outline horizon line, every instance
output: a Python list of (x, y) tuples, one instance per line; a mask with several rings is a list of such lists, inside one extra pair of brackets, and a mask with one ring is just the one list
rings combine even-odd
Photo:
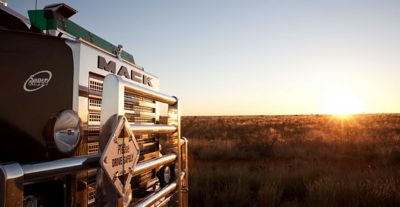
[[(310, 113), (312, 114), (305, 114), (307, 113), (301, 114), (302, 113), (298, 114), (261, 114), (257, 115), (253, 114), (253, 115), (248, 114), (232, 115), (181, 115), (181, 117), (192, 117), (196, 116), (205, 117), (212, 117), (210, 116), (217, 117), (227, 117), (232, 116), (230, 117), (237, 116), (317, 116), (315, 115), (322, 116), (327, 116), (342, 115), (340, 114), (330, 114), (324, 113), (326, 114), (320, 113), (315, 113), (317, 114)], [(348, 115), (393, 115), (400, 114), (400, 112), (382, 112), (380, 113), (363, 113), (345, 114)]]

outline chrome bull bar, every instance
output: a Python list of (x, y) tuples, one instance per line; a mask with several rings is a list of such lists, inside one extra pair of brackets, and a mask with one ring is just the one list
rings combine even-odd
[[(183, 207), (188, 206), (187, 197), (187, 183), (188, 178), (187, 173), (188, 169), (188, 165), (182, 163), (182, 158), (185, 157), (185, 163), (187, 160), (187, 140), (181, 137), (180, 111), (179, 102), (177, 98), (173, 96), (169, 96), (145, 87), (139, 84), (127, 81), (119, 76), (111, 74), (105, 77), (103, 84), (103, 98), (100, 125), (104, 126), (110, 118), (117, 116), (122, 116), (135, 115), (137, 112), (125, 108), (125, 94), (135, 94), (153, 100), (158, 104), (158, 102), (167, 104), (168, 108), (168, 118), (166, 124), (144, 124), (130, 123), (129, 128), (133, 134), (163, 133), (168, 135), (168, 146), (165, 153), (173, 153), (177, 157), (172, 161), (177, 169), (175, 181), (168, 184), (163, 188), (154, 193), (139, 203), (135, 204), (139, 206), (160, 205), (170, 199), (175, 205)], [(133, 172), (139, 174), (151, 170), (151, 168), (136, 166)], [(164, 159), (167, 155), (163, 155), (160, 159)], [(181, 150), (183, 145), (185, 150)]]
[[(143, 96), (168, 104), (168, 124), (162, 124), (147, 125), (139, 124), (130, 124), (130, 129), (134, 134), (155, 133), (169, 133), (171, 139), (177, 139), (176, 150), (157, 158), (137, 164), (132, 173), (133, 175), (138, 175), (149, 170), (176, 163), (178, 167), (178, 173), (175, 180), (165, 186), (139, 202), (128, 206), (138, 206), (143, 207), (152, 205), (157, 206), (163, 206), (169, 202), (178, 204), (178, 206), (184, 207), (188, 206), (188, 163), (187, 150), (188, 142), (186, 138), (181, 137), (180, 126), (180, 116), (179, 103), (176, 97), (165, 95), (156, 91), (151, 90), (124, 80), (118, 76), (110, 75), (105, 78), (104, 83), (103, 98), (103, 105), (115, 106), (113, 108), (109, 107), (102, 107), (101, 116), (103, 125), (106, 120), (102, 117), (110, 117), (114, 115), (125, 115), (124, 104), (124, 90), (127, 89)], [(73, 174), (81, 171), (85, 171), (93, 169), (98, 169), (101, 155), (94, 155), (90, 156), (84, 156), (74, 157), (32, 164), (21, 164), (14, 162), (0, 165), (0, 207), (22, 207), (24, 198), (24, 185), (41, 179)]]
[[(51, 161), (34, 164), (21, 165), (17, 163), (12, 163), (0, 165), (0, 192), (2, 193), (0, 196), (0, 206), (5, 207), (14, 207), (23, 206), (23, 185), (33, 181), (56, 176), (73, 174), (77, 172), (98, 168), (100, 156), (96, 155), (97, 156), (88, 156), (74, 157)], [(134, 170), (133, 175), (137, 175), (149, 169), (153, 169), (165, 165), (172, 163), (176, 160), (177, 156), (174, 154), (170, 154), (162, 157), (137, 164), (136, 168)]]

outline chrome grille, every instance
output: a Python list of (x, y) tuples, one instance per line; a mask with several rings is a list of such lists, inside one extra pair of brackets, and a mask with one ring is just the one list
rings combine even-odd
[(88, 123), (91, 126), (99, 126), (100, 124), (100, 112), (89, 112)]
[(99, 126), (92, 126), (88, 128), (87, 132), (88, 138), (99, 138), (100, 132)]
[(133, 92), (131, 92), (127, 90), (125, 90), (124, 97), (129, 100), (130, 99), (136, 100), (138, 102), (142, 102), (155, 103), (155, 101), (151, 99), (144, 97), (141, 96)]
[(153, 117), (139, 116), (141, 115), (135, 114), (125, 113), (125, 115), (129, 122), (134, 123), (147, 123), (151, 124), (155, 122), (155, 118)]
[[(102, 102), (101, 97), (101, 93), (103, 90), (103, 86), (102, 77), (97, 76), (95, 77), (89, 77), (89, 88), (88, 107), (89, 111), (88, 118), (87, 136), (89, 141), (87, 151), (90, 155), (99, 153), (99, 149), (100, 121), (100, 114)], [(130, 123), (138, 123), (155, 124), (158, 119), (156, 111), (157, 105), (154, 100), (144, 97), (138, 95), (129, 91), (125, 90), (124, 95), (124, 103), (125, 115)], [(159, 148), (158, 134), (142, 134), (140, 135), (135, 135), (139, 145), (141, 153), (138, 161), (141, 162), (160, 157)], [(140, 191), (139, 188), (147, 188), (154, 182), (149, 182), (156, 176), (152, 170), (135, 177), (135, 189)], [(88, 199), (89, 203), (94, 202), (95, 196), (95, 191), (93, 194), (89, 185), (88, 194)]]
[(89, 110), (100, 110), (101, 108), (101, 99), (95, 98), (89, 98)]
[(96, 184), (94, 183), (90, 184), (88, 186), (88, 204), (94, 204), (96, 195), (96, 186), (95, 188)]
[(97, 154), (99, 151), (99, 142), (91, 142), (89, 143), (88, 144), (88, 154), (90, 155)]
[(97, 79), (91, 78), (90, 77), (89, 84), (89, 90), (93, 91), (102, 92), (103, 86), (103, 85), (102, 81)]
[(155, 111), (155, 108), (153, 107), (144, 106), (136, 105), (127, 101), (126, 100), (124, 104), (124, 108), (125, 110), (138, 111), (152, 113), (156, 112)]

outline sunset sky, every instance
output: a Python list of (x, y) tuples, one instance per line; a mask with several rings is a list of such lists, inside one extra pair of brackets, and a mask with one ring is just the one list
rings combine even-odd
[[(64, 1), (80, 12), (71, 19), (77, 23), (111, 42), (124, 45), (125, 49), (133, 54), (137, 63), (161, 79), (161, 91), (178, 96), (183, 101), (183, 115), (234, 115), (334, 113), (343, 111), (353, 113), (381, 113), (400, 112), (400, 1), (368, 0), (346, 0), (330, 1), (294, 0), (290, 1), (216, 0), (187, 1), (163, 0), (141, 1), (137, 0), (113, 1)], [(34, 0), (9, 0), (9, 7), (27, 16), (26, 10), (35, 8)], [(60, 1), (38, 0), (38, 8)]]

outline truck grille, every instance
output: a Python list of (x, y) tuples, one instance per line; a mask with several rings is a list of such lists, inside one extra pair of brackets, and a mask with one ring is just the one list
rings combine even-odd
[(89, 98), (89, 110), (101, 110), (101, 99), (95, 98)]
[[(87, 131), (88, 141), (87, 154), (93, 155), (99, 152), (100, 119), (101, 105), (101, 93), (103, 90), (103, 78), (92, 74), (90, 74), (89, 81), (89, 88), (88, 107), (89, 111), (88, 116), (88, 124)], [(124, 102), (125, 116), (130, 123), (151, 124), (155, 124), (158, 120), (157, 111), (157, 104), (154, 100), (140, 96), (125, 89), (124, 98)], [(141, 162), (159, 157), (160, 155), (159, 150), (159, 142), (157, 134), (142, 134), (140, 135), (135, 135), (140, 148), (140, 152), (139, 162)], [(149, 171), (140, 175), (139, 175), (134, 178), (134, 191), (143, 191), (142, 188), (149, 188), (149, 185), (153, 185), (151, 181), (155, 179), (155, 175), (153, 171)], [(96, 185), (89, 187), (94, 183), (87, 185), (89, 186), (88, 193), (88, 199), (89, 203), (93, 201), (94, 203), (95, 195), (95, 189), (93, 194), (91, 190)]]
[(88, 121), (89, 126), (99, 126), (100, 124), (100, 112), (89, 112), (89, 116)]
[(87, 188), (88, 196), (88, 204), (91, 205), (89, 204), (94, 204), (96, 195), (96, 184), (94, 183), (95, 184), (91, 183), (93, 184), (88, 185), (88, 190)]
[(89, 142), (88, 145), (88, 154), (91, 155), (97, 154), (99, 151), (99, 143), (97, 142)]
[(93, 78), (90, 78), (89, 83), (89, 90), (91, 91), (102, 92), (103, 86), (103, 82), (104, 81)]

